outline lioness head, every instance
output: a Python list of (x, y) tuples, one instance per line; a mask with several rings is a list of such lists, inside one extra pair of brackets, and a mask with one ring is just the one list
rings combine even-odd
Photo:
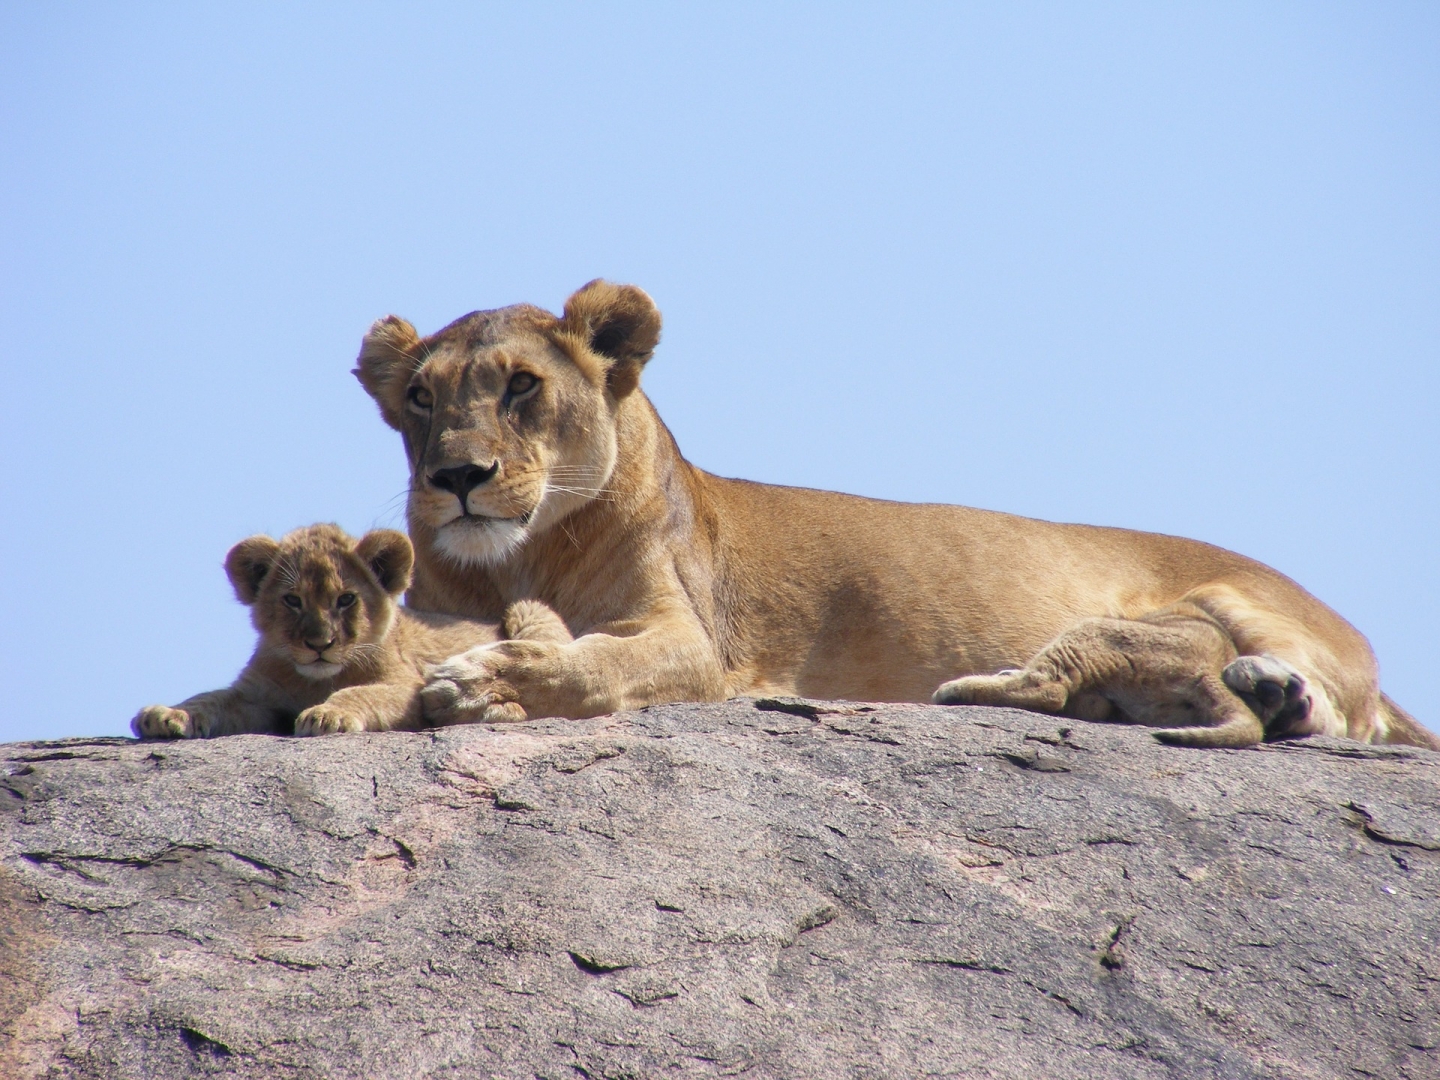
[(296, 671), (310, 680), (332, 678), (352, 663), (364, 663), (367, 649), (374, 649), (383, 641), (393, 621), (397, 598), (408, 586), (415, 556), (407, 536), (394, 530), (372, 530), (357, 542), (335, 525), (316, 525), (290, 532), (278, 541), (266, 536), (253, 536), (235, 545), (226, 556), (225, 568), (239, 600), (252, 609), (252, 621), (261, 637), (260, 649), (292, 663)]
[(409, 323), (392, 315), (375, 323), (364, 339), (355, 374), (379, 405), (385, 421), (403, 434), (412, 473), (409, 510), (411, 527), (434, 530), (436, 550), (461, 563), (494, 563), (605, 490), (616, 460), (615, 412), (619, 402), (632, 392), (659, 339), (661, 319), (652, 301), (640, 288), (593, 281), (570, 297), (560, 318), (529, 304), (471, 313), (423, 340)]

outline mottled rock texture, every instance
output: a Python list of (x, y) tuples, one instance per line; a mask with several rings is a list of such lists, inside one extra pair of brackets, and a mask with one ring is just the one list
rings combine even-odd
[(87, 739), (0, 748), (0, 1077), (852, 1077), (1437, 1077), (1440, 1069), (1440, 754), (1319, 739), (1228, 752), (1161, 747), (1142, 729), (1068, 722), (1009, 710), (738, 701), (664, 707), (587, 721), (295, 740), (254, 735), (175, 745)]

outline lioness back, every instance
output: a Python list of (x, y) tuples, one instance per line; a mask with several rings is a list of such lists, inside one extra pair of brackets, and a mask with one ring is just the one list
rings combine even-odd
[(1097, 614), (1127, 620), (1164, 606), (1200, 583), (1230, 580), (1266, 607), (1288, 607), (1304, 623), (1327, 635), (1327, 663), (1342, 680), (1351, 671), (1361, 683), (1376, 677), (1369, 645), (1346, 622), (1288, 578), (1244, 556), (1198, 541), (1124, 529), (1054, 523), (960, 506), (890, 502), (843, 494), (703, 476), (699, 486), (717, 521), (725, 521), (718, 552), (728, 564), (766, 567), (766, 587), (747, 591), (733, 610), (728, 629), (736, 651), (773, 690), (812, 696), (885, 701), (923, 701), (954, 673), (1020, 668), (1066, 625)]

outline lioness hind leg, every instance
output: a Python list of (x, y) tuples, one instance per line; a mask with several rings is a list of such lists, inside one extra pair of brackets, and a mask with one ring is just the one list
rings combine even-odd
[(1204, 613), (1185, 604), (1137, 619), (1086, 619), (1065, 631), (1018, 671), (953, 680), (939, 688), (933, 698), (937, 703), (1004, 705), (1066, 715), (1085, 720), (1117, 720), (1147, 724), (1166, 729), (1155, 734), (1169, 743), (1198, 746), (1251, 746), (1264, 736), (1263, 724), (1221, 677), (1222, 668), (1235, 658), (1235, 648), (1227, 632)]
[(1133, 656), (1146, 653), (1153, 630), (1136, 622), (1098, 618), (1083, 620), (1062, 633), (1021, 668), (1008, 670), (992, 675), (966, 676), (943, 684), (931, 698), (936, 704), (968, 704), (1002, 706), (1068, 715), (1087, 720), (1110, 720), (1116, 709), (1105, 688), (1118, 672), (1134, 670)]
[(1153, 732), (1155, 738), (1166, 744), (1202, 748), (1241, 748), (1256, 745), (1264, 739), (1265, 731), (1262, 721), (1221, 679), (1206, 673), (1196, 680), (1190, 693), (1196, 711), (1212, 722), (1178, 727), (1163, 727)]

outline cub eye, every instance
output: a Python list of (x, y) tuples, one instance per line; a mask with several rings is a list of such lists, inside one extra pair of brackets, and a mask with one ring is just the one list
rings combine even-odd
[(531, 373), (522, 371), (514, 374), (508, 382), (506, 397), (512, 399), (517, 398), (526, 394), (539, 384), (539, 379)]
[(357, 601), (357, 596), (352, 592), (346, 592), (341, 594), (337, 597), (336, 604), (337, 608), (342, 609), (352, 606)]
[(303, 609), (303, 602), (297, 595), (291, 594), (287, 594), (282, 597), (283, 603), (292, 610), (299, 611)]
[(427, 410), (433, 407), (434, 399), (430, 391), (423, 386), (411, 386), (407, 394), (407, 398), (410, 404), (421, 410)]

